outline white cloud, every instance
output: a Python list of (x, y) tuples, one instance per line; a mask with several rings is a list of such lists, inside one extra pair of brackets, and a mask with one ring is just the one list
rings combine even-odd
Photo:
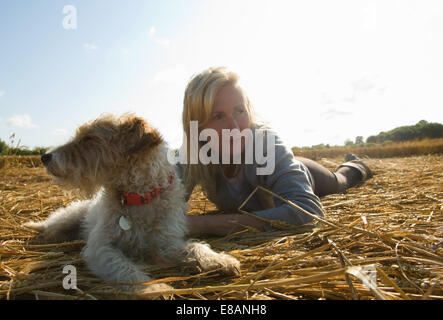
[(178, 66), (171, 67), (163, 70), (156, 73), (153, 78), (153, 82), (156, 84), (163, 83), (163, 84), (168, 83), (180, 84), (185, 83), (189, 76), (186, 67), (182, 65), (176, 65)]
[(59, 136), (68, 134), (67, 130), (63, 129), (58, 129), (54, 131), (53, 132), (54, 135), (59, 135)]
[(0, 91), (0, 97), (4, 95), (6, 92), (7, 91), (1, 90)]
[(154, 41), (161, 46), (165, 47), (168, 46), (169, 46), (170, 42), (168, 39), (164, 38), (154, 38)]
[(370, 91), (374, 89), (377, 85), (376, 82), (376, 78), (377, 80), (378, 76), (370, 76), (366, 75), (352, 82), (351, 83), (351, 87), (352, 87), (354, 91)]
[(329, 108), (329, 109), (324, 112), (323, 111), (323, 116), (328, 120), (332, 119), (336, 117), (347, 116), (352, 114), (353, 113), (345, 110), (344, 110), (333, 108)]
[(380, 75), (366, 75), (361, 76), (352, 81), (340, 81), (341, 85), (337, 83), (333, 84), (331, 79), (323, 82), (324, 91), (320, 93), (320, 104), (324, 106), (328, 105), (332, 105), (340, 107), (344, 104), (354, 104), (354, 105), (377, 95), (383, 95), (388, 91), (389, 87), (383, 79), (379, 79)]
[(149, 36), (153, 37), (154, 36), (156, 32), (156, 28), (153, 26), (152, 26), (149, 31), (149, 33), (148, 31)]
[(98, 49), (98, 46), (93, 43), (85, 43), (84, 42), (83, 47), (88, 50), (94, 51)]
[(36, 128), (37, 126), (32, 121), (31, 116), (27, 114), (22, 114), (24, 115), (16, 115), (12, 117), (7, 120), (7, 124), (11, 126), (23, 128)]
[(149, 37), (153, 39), (155, 43), (156, 43), (159, 45), (164, 47), (169, 46), (170, 42), (169, 39), (165, 38), (161, 38), (156, 36), (156, 29), (153, 25), (149, 30), (148, 33)]

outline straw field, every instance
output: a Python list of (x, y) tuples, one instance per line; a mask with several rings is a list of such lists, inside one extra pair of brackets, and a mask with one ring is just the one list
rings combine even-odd
[[(442, 212), (443, 190), (443, 154), (400, 158), (369, 159), (365, 160), (376, 172), (375, 177), (360, 187), (350, 189), (344, 194), (330, 195), (322, 199), (325, 211), (324, 219), (314, 221), (312, 227), (296, 228), (282, 224), (277, 225), (281, 230), (273, 232), (257, 232), (251, 229), (223, 238), (204, 239), (217, 250), (229, 252), (242, 262), (241, 276), (225, 277), (216, 272), (202, 273), (197, 270), (180, 267), (152, 270), (156, 282), (165, 282), (175, 287), (172, 291), (152, 293), (137, 292), (131, 293), (120, 292), (116, 286), (104, 283), (88, 272), (80, 255), (83, 241), (43, 245), (33, 244), (31, 240), (36, 233), (19, 226), (26, 221), (44, 219), (50, 212), (80, 197), (76, 192), (66, 193), (53, 184), (36, 157), (6, 157), (0, 159), (0, 299), (133, 299), (146, 298), (175, 299), (287, 299), (291, 300), (314, 299), (414, 299), (443, 299), (443, 217)], [(210, 214), (216, 208), (196, 189), (190, 201), (190, 214)], [(75, 266), (77, 273), (77, 289), (64, 290), (62, 284), (65, 275), (62, 268), (67, 265)], [(331, 158), (318, 161), (332, 170), (342, 159)]]

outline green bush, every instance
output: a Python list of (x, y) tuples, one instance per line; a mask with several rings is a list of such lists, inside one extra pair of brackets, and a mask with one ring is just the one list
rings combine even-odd
[(0, 139), (0, 155), (6, 155), (8, 151), (8, 145), (4, 141)]
[(7, 143), (0, 139), (0, 155), (43, 155), (49, 149), (45, 147), (35, 147), (34, 149), (30, 150), (28, 147), (24, 146), (10, 147)]

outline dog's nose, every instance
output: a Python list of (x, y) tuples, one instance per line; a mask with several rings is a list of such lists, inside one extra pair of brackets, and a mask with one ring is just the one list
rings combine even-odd
[(52, 154), (48, 153), (49, 154), (43, 154), (41, 157), (41, 161), (44, 163), (42, 164), (46, 164), (51, 161), (52, 157)]

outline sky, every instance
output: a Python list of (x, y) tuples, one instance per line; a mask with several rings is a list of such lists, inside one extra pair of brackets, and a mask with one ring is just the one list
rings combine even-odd
[(227, 66), (240, 75), (241, 82), (260, 117), (271, 125), (289, 146), (309, 146), (319, 144), (343, 145), (346, 139), (354, 140), (356, 136), (366, 137), (404, 125), (412, 125), (422, 120), (443, 123), (443, 0), (327, 1), (267, 0), (69, 0), (16, 1), (2, 0), (0, 4), (0, 139), (10, 144), (10, 136), (15, 133), (15, 143), (29, 148), (55, 146), (66, 142), (74, 133), (77, 126), (104, 113), (133, 112), (145, 118), (160, 131), (171, 147), (180, 147), (182, 140), (181, 116), (185, 86), (192, 76), (211, 66)]

